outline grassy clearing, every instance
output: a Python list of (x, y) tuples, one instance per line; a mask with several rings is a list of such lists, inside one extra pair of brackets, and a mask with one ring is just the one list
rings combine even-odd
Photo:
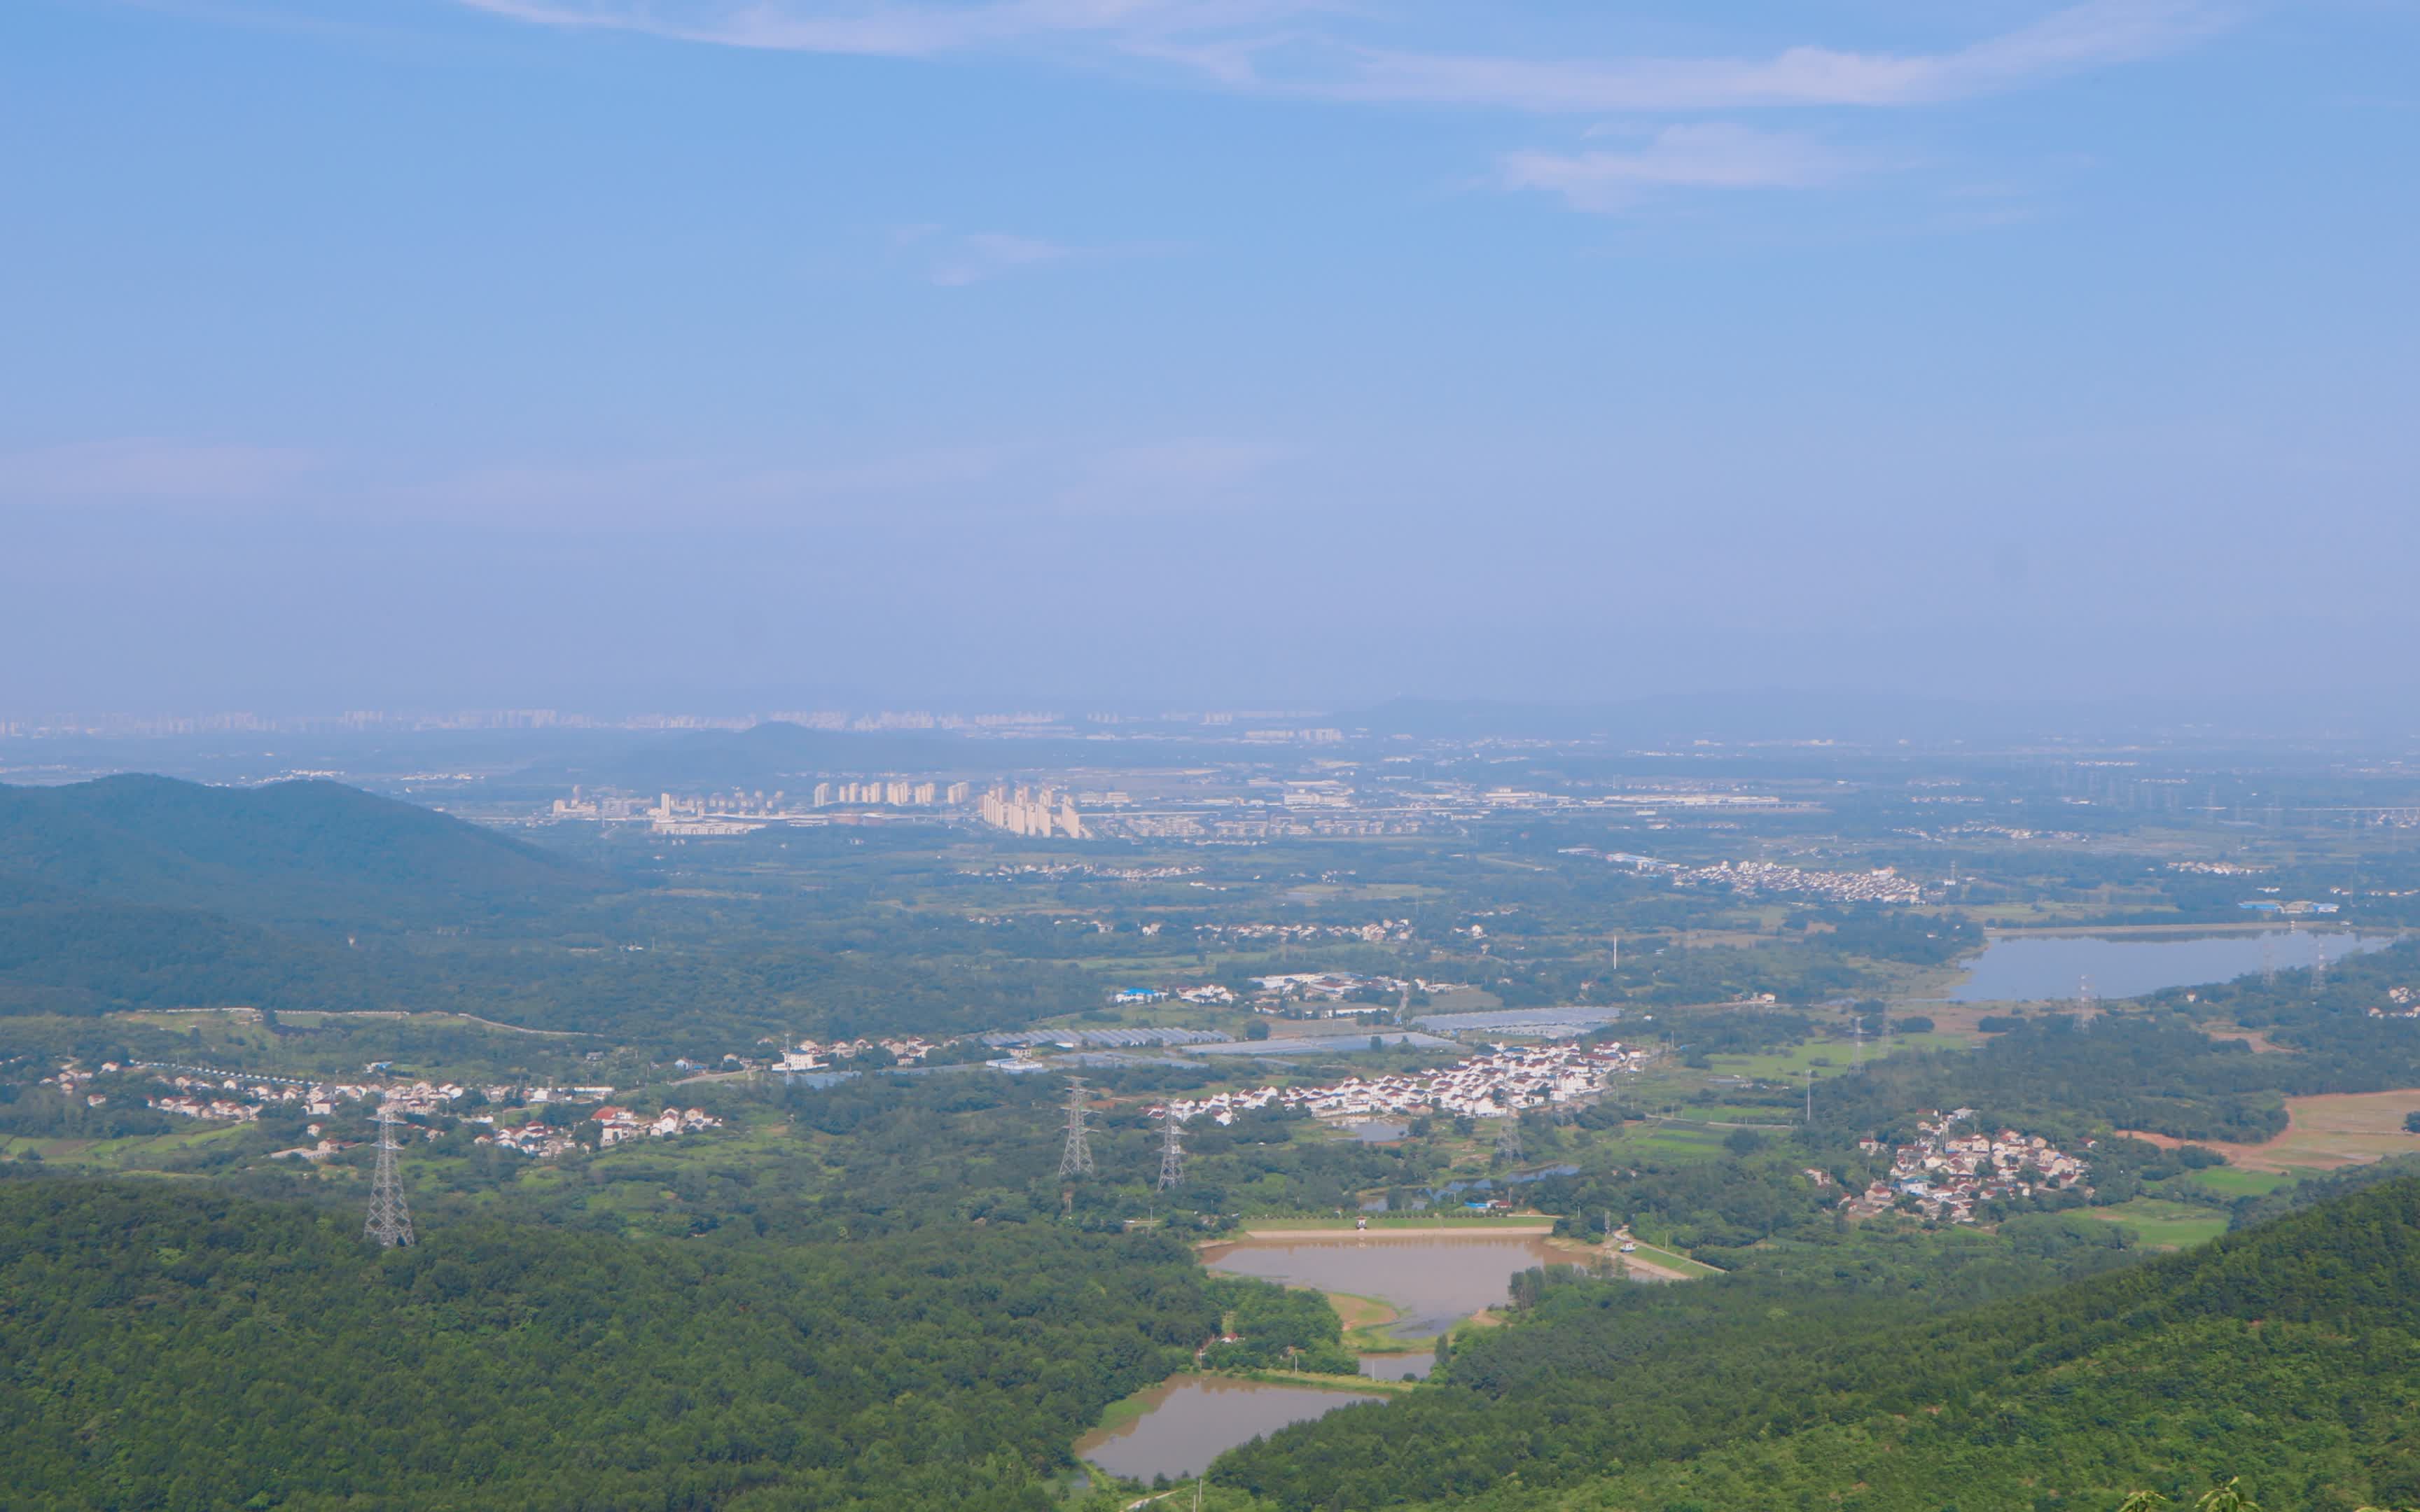
[[(1854, 1041), (1813, 1039), (1784, 1051), (1754, 1055), (1710, 1055), (1710, 1074), (1745, 1076), (1771, 1080), (1803, 1079), (1810, 1067), (1817, 1072), (1818, 1087), (1826, 1074), (1844, 1074), (1853, 1069), (1853, 1059), (1861, 1063), (1893, 1054), (1920, 1050), (1956, 1050), (1967, 1048), (1970, 1042), (1965, 1036), (1937, 1031), (1919, 1034), (1900, 1034), (1868, 1039), (1861, 1047)], [(1676, 1027), (1676, 1035), (1685, 1038), (1685, 1029)]]
[(1693, 1127), (1683, 1124), (1650, 1124), (1629, 1128), (1602, 1141), (1606, 1152), (1618, 1158), (1635, 1160), (1652, 1156), (1671, 1160), (1713, 1160), (1724, 1157), (1723, 1140), (1729, 1131)]
[(180, 1149), (243, 1138), (252, 1130), (249, 1124), (209, 1122), (163, 1134), (130, 1135), (110, 1139), (41, 1139), (0, 1134), (0, 1158), (14, 1159), (28, 1149), (39, 1154), (43, 1162), (99, 1171), (121, 1171), (137, 1156), (155, 1158)]
[(1407, 1352), (1419, 1350), (1421, 1341), (1404, 1339), (1392, 1333), (1392, 1326), (1401, 1320), (1401, 1311), (1384, 1299), (1336, 1292), (1324, 1293), (1343, 1324), (1342, 1347), (1357, 1352)]
[(2229, 1166), (2205, 1169), (2192, 1173), (2183, 1180), (2197, 1187), (2230, 1197), (2266, 1195), (2297, 1179), (2288, 1173), (2246, 1170)]
[(1695, 1121), (1793, 1128), (1801, 1122), (1800, 1107), (1780, 1107), (1747, 1104), (1684, 1104), (1675, 1116)]
[(2228, 1216), (2198, 1206), (2151, 1197), (2140, 1197), (2119, 1206), (2085, 1210), (2087, 1216), (2120, 1224), (2135, 1230), (2144, 1244), (2156, 1248), (2182, 1249), (2192, 1247), (2221, 1236), (2228, 1229)]
[(1711, 1277), (1724, 1273), (1720, 1269), (1704, 1264), (1678, 1252), (1637, 1240), (1637, 1252), (1626, 1258), (1644, 1260), (1671, 1269), (1694, 1277)]
[(1420, 1382), (1407, 1382), (1400, 1380), (1390, 1381), (1357, 1374), (1349, 1376), (1274, 1369), (1254, 1369), (1220, 1373), (1256, 1381), (1361, 1395), (1399, 1395), (1418, 1388)]

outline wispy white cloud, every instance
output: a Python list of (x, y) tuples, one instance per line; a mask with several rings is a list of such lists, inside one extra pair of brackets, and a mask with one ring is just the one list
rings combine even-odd
[(1002, 0), (877, 4), (865, 0), (458, 0), (461, 5), (533, 23), (628, 32), (730, 47), (909, 57), (984, 50), (1053, 48), (1172, 64), (1223, 87), (1346, 100), (1505, 108), (1534, 112), (1687, 111), (1784, 107), (1920, 105), (1995, 92), (2044, 77), (2143, 59), (2182, 47), (2224, 23), (2223, 0), (2077, 0), (2018, 28), (1945, 52), (1855, 51), (1808, 43), (1761, 55), (1683, 57), (1521, 57), (1474, 50), (1404, 50), (1375, 40), (1372, 11), (1332, 0)]
[[(1956, 46), (1901, 50), (1840, 48), (1812, 41), (1765, 51), (1694, 55), (1619, 55), (1589, 42), (1602, 32), (1590, 21), (1559, 51), (1515, 55), (1484, 45), (1503, 31), (1484, 7), (1372, 7), (1363, 0), (456, 0), (458, 4), (535, 23), (627, 32), (728, 47), (911, 57), (973, 53), (1123, 68), (1165, 68), (1215, 89), (1293, 100), (1638, 118), (1814, 109), (1866, 110), (1931, 106), (2008, 91), (2063, 75), (2134, 62), (2180, 50), (2227, 23), (2235, 0), (2042, 0), (2031, 22)], [(1497, 179), (1512, 188), (1553, 193), (1581, 210), (1616, 211), (1658, 190), (1812, 187), (1839, 182), (1874, 165), (1813, 139), (1726, 123), (1689, 123), (1659, 132), (1635, 150), (1516, 151), (1499, 162)], [(958, 286), (1110, 253), (1007, 233), (949, 234), (934, 229), (920, 244), (927, 278)], [(1400, 45), (1415, 16), (1425, 27), (1422, 46)]]
[(1117, 41), (1205, 34), (1252, 24), (1319, 7), (1311, 0), (982, 0), (978, 3), (872, 4), (802, 0), (458, 0), (471, 8), (535, 23), (639, 33), (681, 40), (752, 49), (915, 57), (1052, 39), (1089, 39)]
[(2144, 59), (2182, 46), (2219, 25), (2221, 15), (2205, 0), (2082, 0), (2018, 29), (1944, 53), (1862, 52), (1800, 44), (1762, 57), (1530, 59), (1488, 55), (1372, 51), (1358, 54), (1332, 76), (1304, 82), (1313, 92), (1361, 100), (1501, 107), (1538, 112), (1670, 112), (1793, 107), (1881, 107), (1922, 105), (1997, 92), (2040, 78)]
[(1598, 149), (1568, 153), (1535, 150), (1509, 154), (1499, 166), (1503, 187), (1557, 193), (1575, 208), (1603, 213), (1628, 208), (1647, 193), (1665, 189), (1807, 189), (1831, 184), (1865, 169), (1866, 160), (1802, 135), (1763, 131), (1732, 123), (1700, 123), (1666, 126), (1636, 148)]

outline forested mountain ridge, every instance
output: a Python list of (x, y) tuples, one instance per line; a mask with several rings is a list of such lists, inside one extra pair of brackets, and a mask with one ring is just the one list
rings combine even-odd
[(0, 787), (0, 879), (14, 877), (115, 903), (190, 909), (261, 924), (340, 926), (435, 922), (516, 912), (579, 898), (613, 885), (612, 879), (540, 849), (434, 811), (324, 780), (281, 782), (256, 788), (211, 787), (154, 776), (124, 775), (60, 787)]
[(1931, 1319), (1796, 1309), (1747, 1288), (1726, 1308), (1723, 1282), (1704, 1286), (1698, 1326), (1669, 1329), (1665, 1297), (1607, 1283), (1552, 1287), (1516, 1327), (1477, 1336), (1447, 1367), (1448, 1387), (1376, 1410), (1350, 1409), (1231, 1454), (1222, 1474), (1288, 1510), (1415, 1505), (1679, 1512), (1806, 1506), (1883, 1512), (2112, 1506), (2130, 1489), (2190, 1492), (2217, 1472), (2239, 1473), (2263, 1505), (2322, 1512), (2420, 1502), (2420, 1180), (2388, 1181), (2198, 1250), (2037, 1296)]
[(775, 1246), (629, 1241), (502, 1222), (445, 1225), (412, 1248), (381, 1251), (363, 1242), (355, 1215), (148, 1182), (0, 1179), (0, 1497), (10, 1506), (346, 1509), (697, 1507), (1038, 1512), (1069, 1443), (1110, 1401), (1176, 1369), (1220, 1319), (1208, 1280), (1179, 1243), (1087, 1236), (1040, 1225), (951, 1228), (867, 1243)]
[(214, 787), (132, 774), (60, 787), (0, 787), (0, 1012), (83, 1015), (120, 1009), (224, 1007), (377, 1009), (457, 1007), (456, 983), (424, 959), (379, 948), (432, 928), (491, 934), (555, 926), (626, 886), (611, 874), (435, 811), (327, 781), (290, 781), (256, 788)]

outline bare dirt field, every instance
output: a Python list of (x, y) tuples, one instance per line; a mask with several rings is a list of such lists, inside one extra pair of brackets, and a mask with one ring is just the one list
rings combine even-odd
[[(2420, 1153), (2420, 1136), (2404, 1131), (2404, 1117), (2420, 1109), (2420, 1088), (2360, 1094), (2334, 1094), (2287, 1099), (2288, 1129), (2278, 1136), (2259, 1144), (2208, 1143), (2235, 1165), (2249, 1170), (2330, 1169), (2407, 1153)], [(2170, 1149), (2187, 1141), (2138, 1132), (2132, 1135)]]
[(2245, 1041), (2255, 1054), (2293, 1054), (2288, 1047), (2276, 1044), (2268, 1039), (2263, 1031), (2232, 1025), (2211, 1023), (2201, 1026), (2204, 1031), (2214, 1039), (2238, 1039)]

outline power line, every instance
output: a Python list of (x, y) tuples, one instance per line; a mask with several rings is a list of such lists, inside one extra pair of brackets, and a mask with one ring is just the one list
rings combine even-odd
[(400, 1149), (394, 1137), (396, 1119), (393, 1108), (382, 1103), (378, 1112), (379, 1139), (370, 1204), (365, 1227), (365, 1236), (384, 1247), (408, 1246), (415, 1242), (411, 1217), (400, 1179), (396, 1157)]
[(1084, 1079), (1070, 1075), (1066, 1109), (1065, 1141), (1058, 1175), (1063, 1179), (1094, 1173), (1094, 1164), (1088, 1143), (1087, 1110), (1083, 1096)]

